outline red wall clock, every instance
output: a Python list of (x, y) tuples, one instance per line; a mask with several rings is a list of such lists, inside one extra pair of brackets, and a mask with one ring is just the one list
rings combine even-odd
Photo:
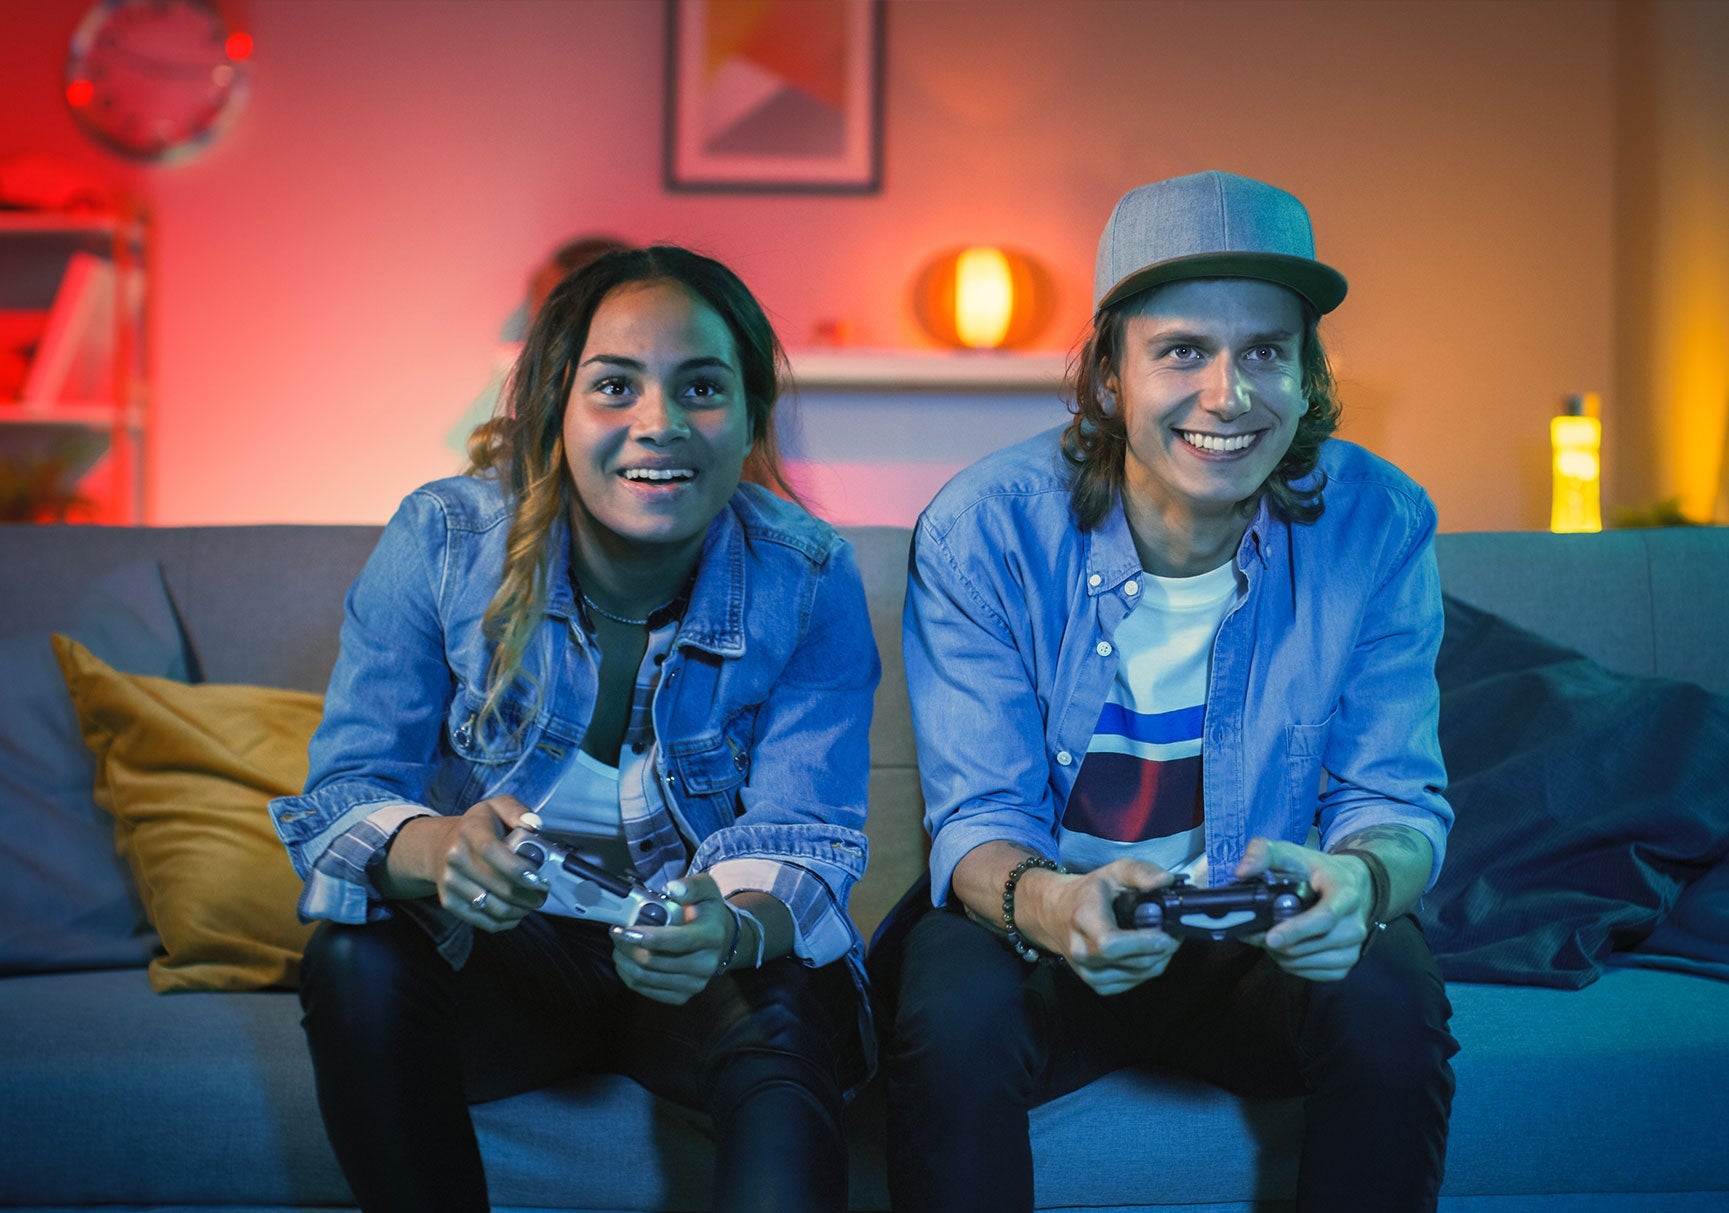
[(129, 158), (152, 162), (180, 159), (207, 146), (233, 119), (244, 100), (247, 86), (246, 63), (253, 49), (249, 35), (231, 30), (215, 5), (205, 0), (102, 0), (90, 9), (73, 35), (66, 60), (66, 100), (78, 127), (102, 145)]

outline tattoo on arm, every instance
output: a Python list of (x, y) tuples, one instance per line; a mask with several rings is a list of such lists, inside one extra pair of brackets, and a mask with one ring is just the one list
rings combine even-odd
[(1347, 835), (1332, 848), (1335, 854), (1362, 849), (1372, 849), (1384, 860), (1408, 859), (1413, 862), (1420, 860), (1426, 863), (1430, 860), (1431, 848), (1427, 838), (1410, 826), (1388, 823), (1368, 827)]

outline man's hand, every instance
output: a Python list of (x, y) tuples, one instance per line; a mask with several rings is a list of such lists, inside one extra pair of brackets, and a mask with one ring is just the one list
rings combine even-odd
[(534, 867), (505, 847), (502, 838), (519, 824), (528, 809), (512, 796), (500, 796), (478, 802), (459, 817), (421, 816), (406, 821), (391, 842), (379, 884), (386, 897), (409, 898), (435, 895), (442, 907), (456, 917), (490, 933), (509, 929), (545, 901), (546, 889)]
[(1238, 880), (1267, 875), (1304, 880), (1320, 896), (1316, 904), (1306, 911), (1246, 941), (1264, 948), (1280, 968), (1293, 975), (1316, 981), (1343, 980), (1360, 957), (1368, 932), (1374, 892), (1366, 863), (1349, 855), (1334, 855), (1287, 842), (1255, 838), (1250, 843), (1235, 873)]
[(736, 917), (711, 876), (702, 872), (668, 884), (666, 894), (684, 908), (682, 920), (662, 927), (641, 926), (612, 928), (615, 968), (626, 985), (649, 999), (680, 1006), (705, 988), (726, 956), (737, 931), (741, 935), (735, 955), (756, 954), (750, 924)]
[(1162, 974), (1178, 948), (1178, 941), (1158, 929), (1122, 929), (1117, 926), (1112, 905), (1115, 895), (1124, 890), (1147, 890), (1171, 884), (1173, 876), (1154, 864), (1122, 858), (1084, 875), (1059, 874), (1045, 869), (1031, 868), (1021, 877), (1016, 890), (1016, 922), (1021, 935), (1039, 949), (1061, 954), (1080, 978), (1101, 995), (1119, 994)]

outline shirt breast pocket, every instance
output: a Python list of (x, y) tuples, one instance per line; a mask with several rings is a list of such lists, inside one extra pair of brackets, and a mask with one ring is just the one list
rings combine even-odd
[(1322, 788), (1324, 753), (1333, 718), (1330, 714), (1325, 721), (1317, 724), (1293, 724), (1285, 728), (1285, 796), (1289, 815), (1293, 820), (1312, 822), (1317, 815)]

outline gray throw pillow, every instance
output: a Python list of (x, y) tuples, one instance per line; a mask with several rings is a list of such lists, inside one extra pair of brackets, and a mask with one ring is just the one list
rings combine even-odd
[[(146, 921), (126, 866), (115, 852), (112, 822), (92, 801), (93, 759), (83, 743), (73, 707), (45, 631), (0, 637), (0, 945), (0, 974), (146, 965), (157, 950), (157, 938)], [(89, 587), (59, 628), (121, 671), (188, 680), (188, 664), (183, 634), (156, 562), (141, 561), (118, 568)]]

